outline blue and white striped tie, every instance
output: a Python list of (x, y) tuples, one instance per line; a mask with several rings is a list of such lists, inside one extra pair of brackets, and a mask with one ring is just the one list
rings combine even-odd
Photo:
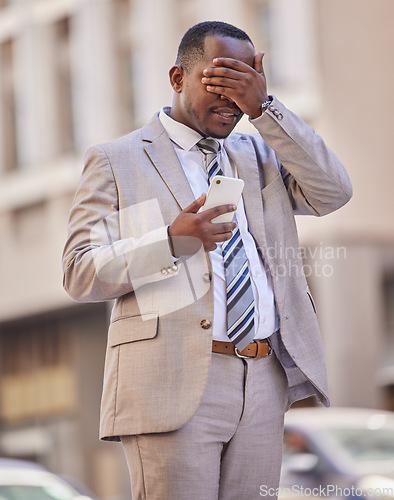
[[(254, 338), (254, 299), (248, 262), (245, 250), (238, 226), (234, 231), (231, 239), (223, 243), (221, 247), (223, 255), (226, 280), (227, 306), (227, 334), (229, 338), (234, 344), (238, 351), (242, 351)], [(217, 155), (219, 148), (218, 142), (213, 139), (202, 139), (197, 144), (204, 157), (204, 165), (207, 171), (209, 185), (214, 175), (224, 175), (218, 163)]]

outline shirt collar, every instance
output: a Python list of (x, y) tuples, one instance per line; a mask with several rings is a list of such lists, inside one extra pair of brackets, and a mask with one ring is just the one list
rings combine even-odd
[[(171, 108), (170, 106), (164, 106), (159, 113), (159, 118), (162, 124), (169, 136), (169, 138), (181, 148), (187, 151), (191, 150), (203, 137), (198, 132), (183, 124), (171, 118), (169, 115)], [(220, 148), (223, 148), (224, 139), (216, 139), (220, 144)]]

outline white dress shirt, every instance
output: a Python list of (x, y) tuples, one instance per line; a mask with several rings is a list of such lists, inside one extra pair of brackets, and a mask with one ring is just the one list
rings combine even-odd
[[(238, 225), (248, 260), (255, 303), (255, 339), (262, 339), (269, 336), (278, 329), (278, 318), (275, 305), (271, 277), (265, 269), (257, 250), (255, 242), (248, 230), (247, 220), (242, 197), (236, 211)], [(203, 154), (196, 145), (202, 137), (199, 133), (168, 116), (171, 107), (162, 107), (159, 117), (171, 140), (194, 195), (196, 199), (208, 190), (207, 172), (204, 167)], [(227, 330), (226, 284), (222, 252), (219, 244), (217, 248), (210, 253), (213, 271), (214, 303), (213, 340), (228, 341)], [(218, 154), (219, 165), (226, 177), (237, 177), (237, 173), (231, 164), (225, 149), (223, 139), (215, 139), (222, 145)]]

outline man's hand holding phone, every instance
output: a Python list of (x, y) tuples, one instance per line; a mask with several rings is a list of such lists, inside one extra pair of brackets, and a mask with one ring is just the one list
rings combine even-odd
[(218, 206), (199, 212), (206, 200), (206, 194), (202, 194), (199, 198), (195, 200), (179, 214), (169, 228), (168, 232), (173, 256), (178, 257), (185, 255), (191, 255), (197, 253), (200, 248), (202, 243), (205, 251), (211, 251), (216, 249), (218, 243), (224, 242), (232, 237), (232, 232), (237, 225), (235, 222), (212, 222), (212, 219), (224, 214), (233, 213), (236, 209), (236, 205), (228, 204)]
[(237, 226), (233, 219), (237, 204), (240, 198), (244, 184), (242, 180), (221, 176), (215, 176), (212, 180), (207, 195), (203, 194), (182, 211), (170, 226), (168, 231), (173, 257), (195, 254), (200, 248), (202, 243), (205, 251), (211, 251), (216, 249), (218, 243), (222, 243), (232, 237), (232, 232)]

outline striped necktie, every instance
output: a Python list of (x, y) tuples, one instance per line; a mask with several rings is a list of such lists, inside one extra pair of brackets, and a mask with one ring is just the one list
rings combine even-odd
[[(244, 246), (241, 237), (238, 226), (233, 233), (232, 237), (221, 245), (224, 262), (226, 281), (227, 309), (227, 334), (229, 338), (234, 344), (238, 351), (242, 351), (254, 338), (254, 299), (248, 262)], [(213, 139), (202, 139), (196, 144), (203, 154), (204, 162), (208, 177), (208, 185), (215, 175), (224, 175), (220, 167), (219, 167), (217, 155), (219, 148), (218, 142)]]

